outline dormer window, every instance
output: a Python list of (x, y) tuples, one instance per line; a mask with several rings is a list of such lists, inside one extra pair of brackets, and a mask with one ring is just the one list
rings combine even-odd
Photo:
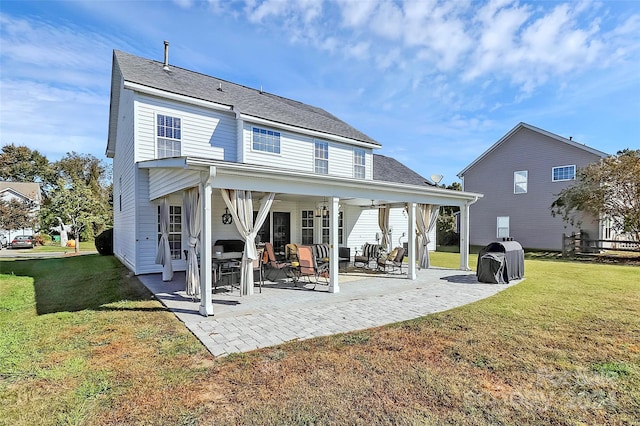
[(258, 151), (280, 154), (280, 132), (259, 128), (254, 127), (252, 137), (252, 146), (253, 150)]
[(157, 114), (157, 158), (178, 157), (181, 155), (181, 119), (179, 118)]

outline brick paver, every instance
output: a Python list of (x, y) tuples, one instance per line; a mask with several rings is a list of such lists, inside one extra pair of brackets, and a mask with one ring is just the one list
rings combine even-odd
[(233, 293), (216, 293), (213, 298), (214, 316), (204, 317), (198, 314), (199, 303), (186, 296), (184, 290), (184, 273), (176, 273), (172, 282), (162, 282), (160, 274), (139, 275), (141, 282), (150, 289), (161, 302), (177, 316), (208, 349), (215, 356), (224, 356), (234, 352), (242, 352), (275, 345), (298, 339), (303, 339), (359, 330), (415, 318), (436, 312), (447, 310), (485, 298), (519, 282), (515, 281), (508, 284), (492, 284), (478, 283), (473, 272), (442, 269), (417, 270), (417, 279), (412, 281), (398, 275), (349, 274), (340, 276), (340, 292), (333, 294), (326, 292), (326, 287), (320, 286), (315, 290), (285, 283), (266, 283), (261, 293), (240, 297), (237, 291)]

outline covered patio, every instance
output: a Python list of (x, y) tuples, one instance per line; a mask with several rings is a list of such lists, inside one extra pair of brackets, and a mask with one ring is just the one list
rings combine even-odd
[[(233, 235), (227, 227), (224, 236), (234, 235), (246, 242), (240, 267), (241, 291), (246, 295), (254, 295), (252, 262), (258, 259), (255, 241), (258, 230), (275, 204), (294, 206), (291, 211), (296, 212), (322, 201), (327, 209), (329, 254), (328, 285), (326, 289), (329, 293), (341, 293), (338, 262), (339, 232), (339, 211), (345, 207), (358, 212), (371, 206), (386, 211), (387, 221), (390, 208), (402, 209), (407, 218), (407, 230), (402, 234), (407, 236), (407, 265), (404, 281), (416, 281), (419, 268), (429, 268), (428, 231), (435, 222), (439, 205), (460, 206), (460, 270), (469, 272), (468, 218), (469, 206), (483, 195), (447, 190), (433, 186), (399, 183), (390, 181), (366, 180), (326, 175), (320, 176), (269, 167), (190, 157), (182, 157), (141, 162), (138, 167), (149, 171), (149, 200), (160, 203), (161, 237), (156, 262), (163, 264), (163, 279), (168, 282), (173, 274), (166, 229), (168, 219), (167, 198), (184, 193), (185, 228), (188, 232), (188, 260), (185, 267), (188, 295), (200, 298), (199, 313), (204, 316), (218, 314), (218, 307), (214, 308), (212, 288), (212, 244), (223, 235), (220, 225), (212, 220), (214, 208), (225, 207), (232, 216)], [(386, 231), (381, 213), (379, 222), (384, 242)], [(200, 265), (195, 261), (197, 254), (200, 259)], [(387, 242), (388, 250), (392, 243)], [(314, 243), (318, 243), (317, 234)]]
[(252, 297), (240, 296), (238, 291), (218, 293), (213, 294), (212, 302), (216, 316), (204, 317), (198, 314), (198, 303), (186, 294), (184, 288), (184, 272), (176, 273), (172, 282), (163, 282), (160, 274), (143, 275), (139, 278), (169, 310), (173, 312), (206, 347), (215, 356), (224, 356), (236, 352), (244, 352), (297, 340), (367, 329), (447, 310), (491, 296), (519, 282), (514, 280), (507, 284), (487, 284), (478, 282), (474, 272), (435, 268), (417, 270), (416, 280), (407, 280), (405, 276), (394, 274), (366, 274), (353, 272), (339, 275), (341, 292), (337, 293), (310, 290), (310, 286), (295, 286), (282, 282), (267, 282), (260, 293), (256, 293)]

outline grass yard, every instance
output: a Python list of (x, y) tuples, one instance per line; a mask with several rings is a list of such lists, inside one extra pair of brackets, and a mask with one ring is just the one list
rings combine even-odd
[[(446, 424), (639, 424), (640, 414), (640, 267), (526, 259), (526, 280), (490, 298), (454, 310), (371, 330), (296, 342), (216, 360), (112, 257), (89, 255), (70, 258), (0, 261), (0, 424), (14, 425), (79, 424)], [(460, 259), (456, 253), (433, 253), (434, 265), (457, 267)]]

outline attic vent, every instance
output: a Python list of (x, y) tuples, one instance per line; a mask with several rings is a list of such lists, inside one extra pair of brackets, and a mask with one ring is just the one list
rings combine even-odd
[(164, 64), (163, 68), (165, 71), (169, 71), (168, 60), (169, 45), (169, 41), (164, 40)]

